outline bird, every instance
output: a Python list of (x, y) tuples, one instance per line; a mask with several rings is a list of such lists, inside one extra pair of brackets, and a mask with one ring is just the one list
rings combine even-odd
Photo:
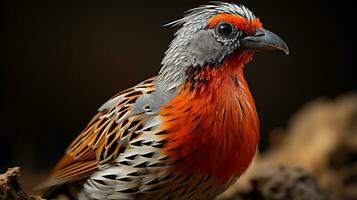
[(74, 139), (48, 177), (39, 187), (48, 189), (48, 197), (58, 194), (59, 188), (66, 188), (67, 194), (74, 199), (87, 200), (111, 200), (182, 199), (205, 200), (214, 199), (236, 181), (246, 170), (254, 157), (259, 140), (259, 120), (254, 100), (244, 76), (244, 66), (251, 61), (254, 54), (263, 51), (278, 51), (290, 54), (287, 45), (279, 36), (264, 28), (259, 18), (244, 5), (224, 2), (211, 2), (204, 5), (188, 10), (183, 17), (166, 25), (178, 29), (161, 62), (161, 69), (157, 75), (115, 95), (103, 104), (84, 130)]

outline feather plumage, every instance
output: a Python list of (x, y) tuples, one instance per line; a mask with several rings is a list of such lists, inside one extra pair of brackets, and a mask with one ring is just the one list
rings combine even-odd
[(40, 187), (50, 187), (56, 185), (74, 181), (85, 178), (97, 171), (102, 166), (118, 157), (120, 153), (124, 152), (128, 142), (139, 136), (142, 128), (143, 119), (140, 114), (131, 115), (130, 112), (137, 98), (143, 95), (148, 94), (154, 91), (154, 78), (151, 78), (133, 87), (123, 91), (114, 96), (99, 108), (99, 113), (91, 120), (87, 126), (74, 140), (67, 149), (65, 154), (53, 170), (47, 181), (41, 184)]

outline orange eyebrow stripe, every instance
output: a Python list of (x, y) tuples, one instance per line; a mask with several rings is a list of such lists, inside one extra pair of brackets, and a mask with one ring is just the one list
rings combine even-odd
[(252, 20), (248, 20), (243, 17), (238, 15), (228, 14), (219, 14), (209, 19), (208, 23), (208, 27), (210, 28), (214, 28), (218, 23), (223, 22), (227, 22), (235, 25), (237, 28), (249, 33), (250, 32), (256, 32), (254, 31), (258, 28), (262, 28), (262, 23), (258, 20), (260, 19), (256, 18)]

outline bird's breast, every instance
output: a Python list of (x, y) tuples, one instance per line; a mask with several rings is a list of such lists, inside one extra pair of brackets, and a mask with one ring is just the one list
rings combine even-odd
[(229, 73), (228, 71), (214, 72), (220, 76), (219, 80), (208, 81), (204, 86), (204, 90), (200, 91), (192, 90), (192, 87), (185, 87), (159, 111), (163, 124), (161, 128), (161, 137), (166, 141), (162, 151), (173, 159), (175, 164), (175, 168), (180, 171), (189, 175), (200, 175), (205, 176), (210, 173), (216, 182), (219, 184), (225, 183), (233, 177), (238, 176), (246, 170), (254, 155), (258, 141), (259, 123), (253, 99), (250, 93), (247, 85), (244, 79), (242, 69), (235, 69)]

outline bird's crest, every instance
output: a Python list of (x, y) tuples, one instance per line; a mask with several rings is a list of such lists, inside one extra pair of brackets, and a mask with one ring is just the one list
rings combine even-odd
[(200, 6), (189, 10), (185, 12), (185, 16), (182, 18), (166, 24), (163, 26), (173, 26), (171, 27), (180, 26), (190, 22), (195, 21), (199, 18), (202, 18), (202, 16), (213, 16), (219, 14), (224, 13), (242, 16), (243, 17), (249, 20), (252, 20), (256, 18), (253, 12), (243, 5), (239, 4), (233, 4), (225, 2), (215, 1), (211, 1), (209, 4)]

